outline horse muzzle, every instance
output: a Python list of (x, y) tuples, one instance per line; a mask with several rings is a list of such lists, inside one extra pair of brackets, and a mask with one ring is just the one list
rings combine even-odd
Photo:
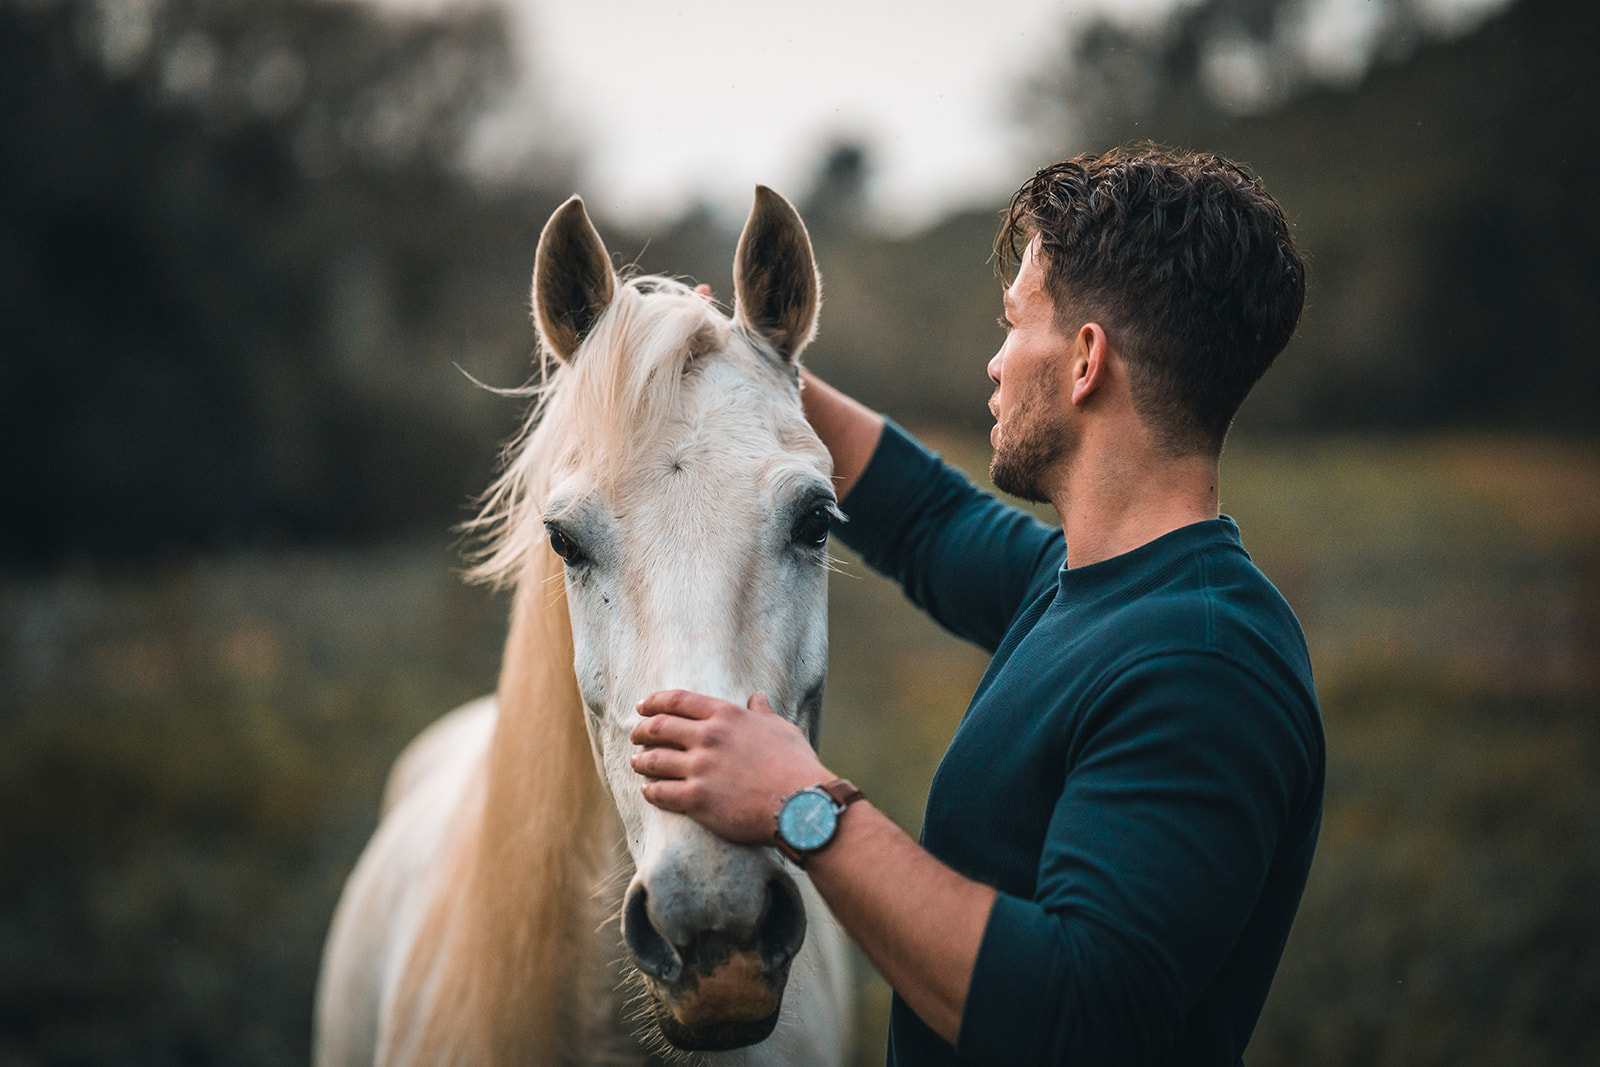
[(624, 903), (622, 921), (624, 940), (649, 993), (654, 1020), (663, 1036), (676, 1048), (692, 1051), (717, 1051), (743, 1047), (765, 1039), (776, 1026), (791, 963), (805, 939), (806, 917), (799, 891), (788, 875), (775, 867), (768, 878), (753, 922), (729, 921), (728, 912), (705, 906), (705, 898), (680, 879), (654, 879), (658, 883), (675, 881), (680, 884), (651, 886), (637, 881), (629, 890)]

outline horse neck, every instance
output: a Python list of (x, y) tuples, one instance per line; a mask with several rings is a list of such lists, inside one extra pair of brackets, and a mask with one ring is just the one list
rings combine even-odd
[(582, 703), (573, 672), (573, 644), (558, 560), (542, 545), (517, 591), (498, 691), (498, 721), (487, 759), (478, 825), (459, 861), (456, 901), (441, 901), (435, 925), (440, 937), (449, 942), (448, 956), (425, 983), (436, 992), (417, 1059), (450, 1058), (450, 1048), (486, 1062), (553, 1063), (572, 1055), (572, 1041), (586, 1041), (605, 955), (596, 951), (596, 929), (605, 917), (599, 890), (613, 861), (618, 835), (615, 813), (594, 764)]

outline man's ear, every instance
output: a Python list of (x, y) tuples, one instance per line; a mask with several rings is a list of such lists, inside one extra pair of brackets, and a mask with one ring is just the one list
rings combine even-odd
[(1109, 340), (1103, 328), (1096, 322), (1085, 322), (1073, 337), (1071, 362), (1072, 374), (1070, 400), (1075, 405), (1083, 405), (1104, 386), (1109, 377), (1111, 355)]

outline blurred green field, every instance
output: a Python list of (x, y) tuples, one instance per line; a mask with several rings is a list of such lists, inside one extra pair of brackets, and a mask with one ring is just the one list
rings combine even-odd
[[(405, 740), (440, 711), (493, 686), (505, 604), (457, 580), (445, 540), (366, 551), (228, 556), (127, 575), (77, 569), (46, 578), (0, 577), (0, 1063), (300, 1063), (306, 1058), (315, 967), (337, 890), (371, 828), (383, 773)], [(1307, 897), (1248, 1060), (1253, 1065), (1600, 1063), (1600, 908), (1600, 450), (1517, 437), (1231, 443), (1224, 465), (1223, 508), (1240, 521), (1248, 547), (1300, 614), (1313, 649), (1330, 749), (1328, 817)], [(831, 602), (833, 654), (823, 732), (824, 757), (915, 833), (927, 784), (986, 658), (940, 632), (842, 551)], [(881, 1063), (887, 989), (862, 967), (857, 1062)], [(982, 471), (984, 442), (933, 438), (956, 463)]]

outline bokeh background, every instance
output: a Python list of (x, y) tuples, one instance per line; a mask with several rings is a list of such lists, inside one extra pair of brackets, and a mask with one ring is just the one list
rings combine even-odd
[[(973, 14), (963, 4), (665, 5), (550, 0), (505, 6), (425, 0), (0, 0), (0, 878), (0, 1064), (274, 1064), (306, 1061), (315, 966), (337, 891), (372, 827), (384, 770), (416, 729), (494, 684), (507, 604), (461, 582), (454, 534), (520, 415), (518, 403), (476, 385), (520, 385), (532, 368), (526, 292), (538, 227), (557, 202), (580, 190), (618, 259), (727, 288), (734, 239), (756, 179), (800, 204), (817, 244), (827, 295), (812, 367), (922, 433), (981, 480), (998, 291), (987, 251), (1005, 195), (1039, 164), (1082, 150), (1146, 138), (1215, 149), (1252, 163), (1288, 208), (1312, 269), (1303, 330), (1248, 403), (1224, 456), (1223, 504), (1304, 622), (1313, 650), (1330, 746), (1326, 827), (1304, 905), (1248, 1058), (1253, 1065), (1600, 1063), (1600, 266), (1598, 6), (1582, 0), (1149, 0), (1118, 4), (1032, 2)], [(840, 549), (823, 754), (914, 833), (928, 780), (983, 665), (982, 655), (934, 629)], [(857, 1062), (880, 1061), (887, 989), (861, 964)]]

